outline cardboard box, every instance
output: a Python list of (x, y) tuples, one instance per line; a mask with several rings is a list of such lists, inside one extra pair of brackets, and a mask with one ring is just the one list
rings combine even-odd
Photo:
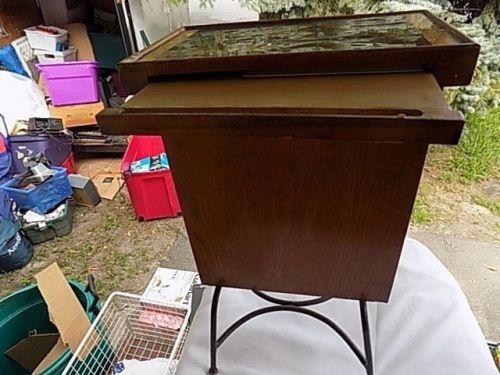
[(57, 264), (53, 263), (35, 276), (41, 294), (48, 308), (48, 318), (56, 327), (59, 333), (41, 334), (33, 334), (23, 339), (4, 353), (29, 371), (34, 374), (39, 374), (59, 357), (68, 347), (75, 352), (87, 332), (91, 328), (91, 323), (77, 298)]
[(100, 197), (104, 199), (113, 200), (116, 195), (120, 190), (123, 185), (124, 181), (121, 176), (121, 173), (113, 173), (100, 173), (96, 175), (91, 179), (94, 184)]
[(65, 24), (61, 26), (68, 31), (68, 43), (78, 49), (77, 57), (77, 61), (95, 61), (95, 57), (90, 39), (88, 35), (86, 26), (82, 23), (73, 23), (69, 24)]
[(80, 126), (97, 125), (96, 115), (105, 108), (103, 102), (101, 102), (86, 104), (55, 107), (49, 104), (49, 110), (52, 117), (62, 119), (64, 127), (68, 128)]
[(60, 337), (59, 333), (51, 333), (47, 334), (37, 334), (31, 335), (23, 339), (17, 344), (6, 351), (5, 354), (6, 355), (23, 366), (28, 371), (33, 372), (57, 343)]

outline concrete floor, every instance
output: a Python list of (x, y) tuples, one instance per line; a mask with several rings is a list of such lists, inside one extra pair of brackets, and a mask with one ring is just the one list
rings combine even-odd
[(478, 321), (486, 338), (495, 341), (500, 341), (500, 245), (496, 244), (474, 240), (456, 238), (428, 233), (411, 233), (410, 236), (420, 241), (430, 248), (454, 276), (461, 286)]
[[(410, 233), (410, 236), (427, 245), (457, 279), (468, 299), (471, 307), (487, 339), (496, 341), (500, 341), (500, 246), (489, 243), (472, 240), (448, 237), (425, 232), (423, 233)], [(163, 262), (162, 267), (195, 271), (196, 267), (186, 232), (184, 228), (177, 237), (169, 252), (168, 258)]]

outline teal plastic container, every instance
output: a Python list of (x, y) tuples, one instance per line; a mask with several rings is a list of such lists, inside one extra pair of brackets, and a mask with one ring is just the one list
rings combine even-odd
[[(35, 330), (38, 334), (49, 333), (56, 333), (57, 329), (49, 320), (47, 307), (36, 285), (31, 285), (12, 294), (0, 300), (0, 373), (12, 375), (29, 375), (28, 371), (4, 354), (4, 352)], [(94, 294), (87, 290), (83, 284), (73, 281), (69, 281), (71, 287), (89, 317), (90, 321), (94, 321), (99, 311), (99, 304)], [(72, 356), (71, 350), (67, 349), (56, 361), (41, 373), (43, 375), (57, 375), (61, 374)]]
[(107, 69), (116, 69), (117, 63), (127, 57), (127, 55), (123, 41), (122, 36), (118, 34), (89, 33), (89, 36), (93, 49), (95, 55), (100, 67)]

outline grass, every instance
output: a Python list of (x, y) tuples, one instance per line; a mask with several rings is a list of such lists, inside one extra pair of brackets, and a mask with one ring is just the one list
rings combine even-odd
[(122, 203), (118, 198), (111, 202), (105, 200), (96, 208), (75, 207), (73, 230), (70, 234), (36, 246), (33, 259), (26, 267), (8, 274), (0, 274), (0, 297), (34, 282), (34, 275), (56, 260), (66, 277), (84, 282), (88, 273), (95, 274), (98, 292), (103, 299), (115, 290), (137, 293), (143, 289), (151, 273), (166, 257), (168, 250), (182, 227), (182, 219), (169, 219), (138, 223), (135, 217), (128, 198)]
[(423, 225), (432, 223), (433, 219), (433, 215), (431, 211), (430, 205), (426, 202), (425, 198), (420, 195), (416, 199), (414, 205), (411, 220), (412, 224), (417, 225)]
[[(430, 224), (440, 216), (439, 210), (433, 207), (432, 202), (441, 199), (440, 193), (458, 191), (465, 187), (480, 181), (496, 179), (500, 177), (500, 108), (493, 108), (484, 115), (474, 114), (467, 116), (466, 127), (458, 146), (454, 147), (436, 145), (430, 148), (425, 167), (426, 171), (415, 202), (411, 220), (413, 225), (421, 225)], [(499, 202), (482, 195), (473, 195), (472, 202), (485, 207), (495, 214), (499, 216)]]
[(486, 208), (491, 211), (494, 215), (500, 216), (500, 201), (498, 200), (493, 199), (483, 195), (476, 195), (472, 197), (472, 201), (477, 204)]
[(453, 169), (463, 182), (475, 182), (493, 177), (494, 178), (499, 175), (500, 154), (500, 108), (491, 109), (484, 117), (477, 114), (468, 116), (467, 121), (466, 130), (459, 145), (456, 148), (451, 159), (451, 165)]

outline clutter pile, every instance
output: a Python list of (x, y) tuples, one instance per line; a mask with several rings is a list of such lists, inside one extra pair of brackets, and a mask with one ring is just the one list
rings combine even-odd
[[(88, 115), (81, 121), (85, 124), (95, 124), (95, 114), (104, 107), (99, 97), (97, 63), (88, 52), (91, 48), (87, 36), (88, 48), (83, 48), (83, 57), (90, 60), (77, 61), (79, 48), (71, 43), (71, 33), (66, 29), (54, 26), (36, 25), (24, 29), (25, 36), (0, 49), (0, 162), (0, 273), (9, 272), (22, 267), (30, 261), (33, 255), (33, 245), (69, 234), (72, 230), (72, 207), (69, 200), (73, 197), (73, 185), (75, 190), (75, 203), (96, 206), (101, 199), (89, 199), (79, 191), (79, 184), (70, 182), (78, 178), (73, 149), (74, 135), (65, 124), (66, 115), (56, 117), (51, 114), (51, 108), (59, 108), (60, 114), (71, 113), (72, 109), (61, 105), (91, 106), (82, 112)], [(89, 178), (82, 176), (87, 179), (87, 193), (97, 190)], [(81, 45), (78, 35), (74, 34), (72, 39)], [(85, 30), (85, 26), (78, 24), (76, 28)], [(76, 26), (68, 25), (70, 29)]]
[[(0, 224), (2, 228), (0, 239), (2, 246), (0, 250), (0, 273), (7, 272), (23, 267), (29, 262), (33, 254), (32, 244), (40, 243), (71, 232), (71, 215), (67, 200), (72, 196), (72, 190), (68, 177), (68, 171), (73, 172), (72, 167), (71, 138), (62, 128), (60, 121), (53, 119), (41, 119), (31, 118), (23, 130), (15, 129), (18, 134), (7, 136), (0, 135), (0, 198), (2, 202), (2, 209), (0, 213)], [(4, 118), (0, 113), (0, 121), (4, 126), (4, 134), (10, 134)]]
[(29, 43), (40, 63), (45, 64), (57, 63), (76, 60), (77, 49), (73, 46), (69, 46), (68, 41), (68, 34), (67, 30), (55, 27), (49, 27), (42, 25), (36, 25), (24, 30)]
[[(76, 147), (97, 146), (91, 152), (124, 152), (126, 145), (125, 137), (105, 137), (100, 133), (95, 116), (107, 106), (122, 104), (124, 95), (116, 70), (116, 63), (126, 55), (121, 35), (116, 33), (117, 24), (116, 15), (108, 15), (112, 26), (106, 25), (105, 33), (97, 32), (105, 27), (98, 25), (89, 26), (92, 32), (88, 32), (85, 23), (68, 23), (67, 17), (53, 17), (54, 11), (52, 1), (50, 5), (45, 4), (44, 14), (51, 14), (49, 20), (57, 20), (65, 26), (41, 25), (30, 26), (24, 29), (25, 36), (12, 41), (11, 44), (3, 46), (0, 39), (0, 69), (32, 79), (49, 99), (48, 106), (40, 104), (42, 112), (33, 113), (31, 117), (51, 117), (61, 119), (64, 127), (72, 129), (74, 133), (73, 142)], [(1, 114), (3, 105), (10, 102), (15, 107), (20, 108), (14, 101), (7, 98), (0, 106)], [(4, 113), (10, 128), (13, 126), (11, 117)], [(87, 136), (89, 131), (100, 136)], [(11, 82), (11, 86), (19, 83)], [(48, 13), (46, 7), (52, 10)]]
[[(161, 137), (132, 137), (129, 143), (126, 137), (102, 136), (95, 115), (106, 107), (122, 104), (125, 96), (116, 69), (117, 62), (126, 56), (121, 35), (116, 32), (118, 23), (115, 16), (96, 8), (92, 25), (71, 22), (80, 21), (76, 8), (65, 13), (51, 2), (45, 1), (41, 5), (46, 24), (33, 25), (23, 28), (25, 35), (0, 48), (0, 200), (1, 206), (0, 273), (9, 272), (27, 265), (33, 255), (33, 246), (71, 233), (73, 226), (73, 204), (95, 207), (104, 199), (113, 199), (125, 182), (127, 186), (136, 215), (139, 220), (149, 220), (178, 216), (181, 212), (170, 169), (169, 161)], [(123, 160), (112, 170), (95, 167), (100, 161), (88, 157), (79, 159), (77, 167), (74, 153), (124, 153)]]
[(88, 330), (100, 311), (99, 299), (95, 290), (93, 277), (89, 275), (87, 287), (76, 281), (67, 281), (56, 262), (35, 275), (37, 285), (32, 285), (18, 291), (0, 300), (0, 364), (1, 374), (60, 374), (68, 363)]

